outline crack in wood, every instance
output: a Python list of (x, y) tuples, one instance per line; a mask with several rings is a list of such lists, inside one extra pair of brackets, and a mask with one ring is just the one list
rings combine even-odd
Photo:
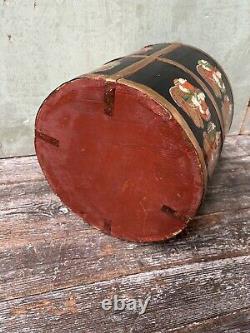
[(35, 134), (36, 138), (38, 138), (48, 143), (57, 147), (59, 147), (59, 140), (41, 132), (37, 130), (35, 130)]

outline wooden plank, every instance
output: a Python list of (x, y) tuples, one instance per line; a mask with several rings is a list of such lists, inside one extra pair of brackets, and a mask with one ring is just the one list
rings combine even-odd
[(250, 309), (246, 308), (229, 313), (218, 316), (216, 316), (204, 321), (192, 323), (192, 324), (184, 326), (174, 329), (170, 329), (169, 332), (174, 333), (191, 333), (189, 332), (196, 333), (237, 333), (235, 332), (244, 333), (248, 333), (250, 325)]
[[(168, 269), (163, 269), (102, 282), (55, 291), (7, 302), (0, 303), (0, 320), (3, 332), (25, 332), (26, 327), (31, 332), (96, 332), (142, 332), (146, 333), (159, 332), (166, 332), (173, 328), (205, 320), (226, 313), (250, 306), (250, 299), (247, 294), (249, 286), (249, 271), (250, 257), (247, 256), (186, 265)], [(106, 311), (101, 308), (102, 299), (111, 298), (115, 295), (125, 299), (151, 297), (146, 312), (140, 315), (135, 311), (124, 310), (124, 311), (112, 310)]]
[(37, 180), (43, 180), (44, 178), (39, 165), (35, 156), (28, 156), (26, 157), (19, 157), (3, 159), (0, 159), (0, 184), (13, 184), (19, 182), (25, 182), (25, 181), (29, 182)]
[(249, 226), (250, 210), (243, 210), (235, 213), (209, 215), (204, 218), (199, 218), (191, 222), (187, 230), (174, 239), (163, 243), (147, 245), (125, 242), (107, 236), (82, 223), (78, 220), (72, 220), (70, 215), (62, 215), (55, 218), (50, 218), (46, 216), (42, 219), (34, 221), (19, 221), (20, 227), (8, 225), (7, 231), (2, 227), (0, 231), (1, 236), (0, 255), (1, 278), (0, 283), (0, 300), (5, 300), (52, 290), (75, 286), (82, 283), (91, 283), (127, 275), (196, 262), (198, 262), (249, 254)]
[[(209, 186), (206, 201), (200, 211), (200, 215), (204, 214), (209, 216), (198, 217), (190, 224), (188, 229), (175, 239), (168, 242), (164, 245), (151, 245), (147, 246), (123, 242), (104, 235), (90, 227), (61, 204), (60, 200), (52, 193), (45, 181), (27, 181), (27, 172), (24, 172), (26, 157), (23, 161), (22, 166), (25, 181), (20, 183), (20, 177), (16, 184), (9, 184), (0, 186), (0, 198), (2, 203), (0, 221), (0, 262), (2, 270), (2, 278), (7, 288), (1, 287), (0, 299), (8, 299), (47, 291), (51, 288), (55, 289), (77, 285), (79, 283), (90, 283), (129, 274), (181, 264), (192, 261), (208, 260), (215, 257), (226, 257), (245, 254), (247, 250), (247, 235), (249, 231), (248, 221), (250, 213), (249, 208), (239, 212), (239, 208), (250, 207), (249, 178), (247, 170), (248, 160), (244, 150), (239, 149), (240, 145), (236, 145), (244, 167), (239, 167), (240, 162), (234, 159), (229, 162), (227, 158), (220, 164), (224, 167), (223, 174), (216, 170), (215, 183)], [(237, 210), (226, 214), (215, 212), (233, 209)], [(28, 170), (31, 171), (31, 161), (28, 157)], [(17, 170), (17, 164), (10, 159), (12, 166)], [(130, 262), (129, 268), (125, 270), (126, 262)], [(232, 168), (232, 163), (236, 163), (236, 167)], [(116, 253), (115, 261), (111, 258)], [(34, 168), (38, 175), (40, 171)], [(234, 192), (235, 198), (230, 195)]]
[[(74, 214), (70, 212), (50, 190), (38, 166), (34, 157), (18, 158), (0, 160), (0, 332), (26, 332), (27, 327), (30, 332), (68, 332), (80, 330), (86, 332), (174, 332), (211, 332), (219, 325), (229, 332), (241, 328), (243, 333), (250, 317), (245, 316), (245, 307), (249, 306), (249, 298), (247, 292), (249, 282), (250, 196), (249, 190), (250, 176), (250, 136), (228, 137), (223, 154), (207, 193), (206, 200), (197, 217), (191, 222), (185, 231), (170, 241), (154, 244), (138, 244), (121, 241), (103, 234), (90, 227)], [(100, 308), (100, 299), (106, 295), (120, 294), (128, 298), (141, 293), (141, 297), (159, 288), (161, 292), (152, 302), (144, 316), (129, 312), (108, 313)]]

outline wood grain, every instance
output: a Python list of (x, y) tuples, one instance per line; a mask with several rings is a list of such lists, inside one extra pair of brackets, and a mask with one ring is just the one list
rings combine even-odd
[[(236, 136), (227, 138), (223, 153), (213, 179), (208, 188), (207, 196), (198, 216), (191, 222), (186, 230), (174, 239), (156, 244), (139, 244), (122, 241), (103, 234), (84, 223), (75, 215), (70, 212), (50, 190), (34, 157), (4, 159), (0, 160), (0, 332), (182, 332), (246, 332), (249, 327), (249, 296), (250, 270), (249, 266), (250, 174), (250, 136)], [(142, 315), (129, 311), (104, 311), (99, 304), (102, 300), (115, 294), (127, 298), (152, 296), (146, 312)]]
[[(250, 301), (247, 295), (247, 286), (249, 286), (249, 257), (244, 257), (225, 259), (201, 263), (194, 263), (190, 265), (183, 265), (169, 269), (162, 269), (151, 272), (137, 274), (87, 285), (80, 286), (28, 297), (0, 304), (0, 317), (3, 323), (3, 328), (8, 332), (19, 331), (20, 327), (29, 327), (30, 332), (50, 332), (54, 330), (61, 332), (71, 332), (73, 327), (77, 327), (78, 331), (99, 332), (150, 332), (160, 331), (191, 323), (250, 306)], [(137, 298), (151, 296), (147, 311), (144, 315), (138, 316), (138, 313), (129, 311), (104, 311), (101, 307), (101, 300), (111, 297), (115, 294), (128, 298)]]

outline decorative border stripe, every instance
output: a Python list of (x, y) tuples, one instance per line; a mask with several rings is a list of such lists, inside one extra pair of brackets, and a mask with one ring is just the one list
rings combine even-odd
[(166, 47), (161, 49), (162, 50), (157, 51), (149, 56), (144, 56), (141, 61), (139, 61), (123, 69), (112, 75), (109, 75), (110, 78), (117, 80), (124, 77), (125, 76), (131, 75), (152, 62), (158, 57), (163, 54), (166, 54), (181, 46), (181, 44), (175, 43), (171, 44)]

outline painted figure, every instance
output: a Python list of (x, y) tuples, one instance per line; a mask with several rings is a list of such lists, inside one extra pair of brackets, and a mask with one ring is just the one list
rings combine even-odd
[(219, 156), (221, 144), (221, 132), (217, 130), (215, 125), (213, 122), (209, 122), (207, 129), (207, 131), (203, 133), (204, 143), (204, 148), (205, 158), (207, 163), (208, 173), (210, 177), (213, 173), (215, 166)]
[(206, 103), (206, 99), (205, 95), (201, 90), (189, 83), (186, 79), (179, 78), (174, 80), (174, 86), (170, 88), (170, 93), (175, 102), (191, 117), (196, 126), (200, 128), (204, 128), (204, 121), (208, 121), (211, 115), (208, 107)]
[(214, 66), (213, 66), (207, 61), (202, 59), (198, 61), (198, 65), (196, 66), (197, 70), (204, 80), (208, 82), (209, 86), (210, 85), (217, 97), (222, 97), (222, 94), (226, 93), (225, 92), (225, 86), (223, 81), (221, 72)]

